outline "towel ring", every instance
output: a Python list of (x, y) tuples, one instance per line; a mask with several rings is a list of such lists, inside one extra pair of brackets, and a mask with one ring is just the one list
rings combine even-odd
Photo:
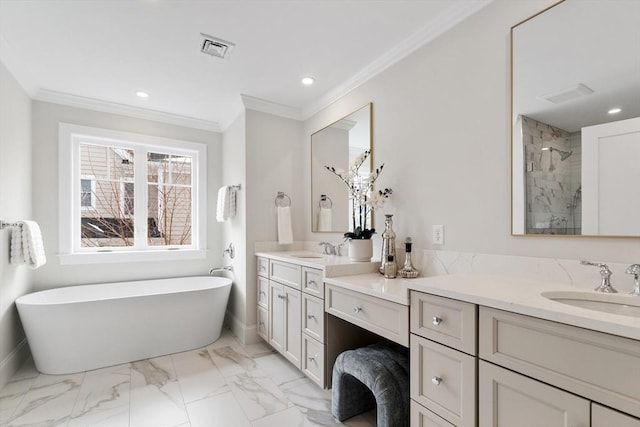
[(290, 197), (283, 192), (278, 192), (274, 202), (276, 207), (286, 207), (291, 206), (291, 201)]
[(320, 208), (324, 208), (331, 209), (332, 207), (332, 200), (327, 196), (323, 194), (320, 198), (319, 205)]

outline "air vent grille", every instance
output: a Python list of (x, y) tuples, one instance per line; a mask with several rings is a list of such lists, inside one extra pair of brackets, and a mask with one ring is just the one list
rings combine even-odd
[(235, 46), (235, 44), (203, 33), (200, 33), (203, 38), (204, 38), (201, 45), (201, 52), (208, 55), (221, 58), (228, 58), (232, 50)]
[(539, 97), (555, 104), (563, 103), (574, 99), (592, 94), (594, 91), (590, 88), (583, 84), (579, 83), (580, 84), (552, 93)]

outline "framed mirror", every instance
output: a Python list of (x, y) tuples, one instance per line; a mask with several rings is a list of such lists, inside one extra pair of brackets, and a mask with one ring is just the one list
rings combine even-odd
[(512, 235), (640, 236), (640, 24), (640, 1), (596, 1), (565, 0), (511, 28), (512, 68)]
[[(312, 232), (323, 232), (344, 233), (350, 231), (351, 217), (350, 210), (349, 193), (346, 185), (333, 173), (325, 168), (328, 166), (347, 171), (354, 160), (372, 147), (372, 103), (365, 106), (318, 131), (311, 135), (311, 222)], [(371, 155), (360, 169), (360, 173), (367, 174), (371, 172)]]

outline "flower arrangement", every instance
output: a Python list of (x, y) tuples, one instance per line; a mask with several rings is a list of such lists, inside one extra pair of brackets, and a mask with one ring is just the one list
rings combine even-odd
[(339, 178), (347, 185), (352, 206), (352, 220), (353, 230), (344, 234), (344, 237), (348, 239), (370, 239), (375, 232), (375, 228), (367, 229), (367, 218), (374, 210), (383, 206), (385, 201), (392, 193), (392, 188), (385, 188), (382, 190), (373, 191), (373, 186), (383, 169), (384, 164), (377, 168), (369, 175), (361, 174), (360, 169), (366, 160), (371, 155), (371, 150), (366, 150), (354, 160), (347, 171), (331, 166), (324, 167)]

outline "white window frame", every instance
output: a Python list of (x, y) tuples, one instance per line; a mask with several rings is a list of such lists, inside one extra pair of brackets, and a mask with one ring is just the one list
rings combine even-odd
[[(204, 259), (206, 255), (207, 215), (207, 174), (206, 161), (207, 157), (206, 144), (85, 126), (63, 123), (59, 123), (59, 259), (61, 264), (83, 264), (117, 262), (181, 260), (188, 259)], [(80, 229), (82, 208), (80, 209), (81, 186), (80, 179), (87, 179), (80, 172), (80, 144), (87, 144), (133, 148), (136, 152), (134, 192), (136, 199), (134, 206), (136, 212), (140, 206), (147, 210), (147, 152), (158, 152), (177, 155), (187, 155), (192, 157), (192, 232), (190, 245), (148, 246), (147, 241), (147, 216), (136, 226), (135, 246), (102, 248), (98, 247), (82, 247)], [(141, 214), (133, 215), (138, 219)]]

